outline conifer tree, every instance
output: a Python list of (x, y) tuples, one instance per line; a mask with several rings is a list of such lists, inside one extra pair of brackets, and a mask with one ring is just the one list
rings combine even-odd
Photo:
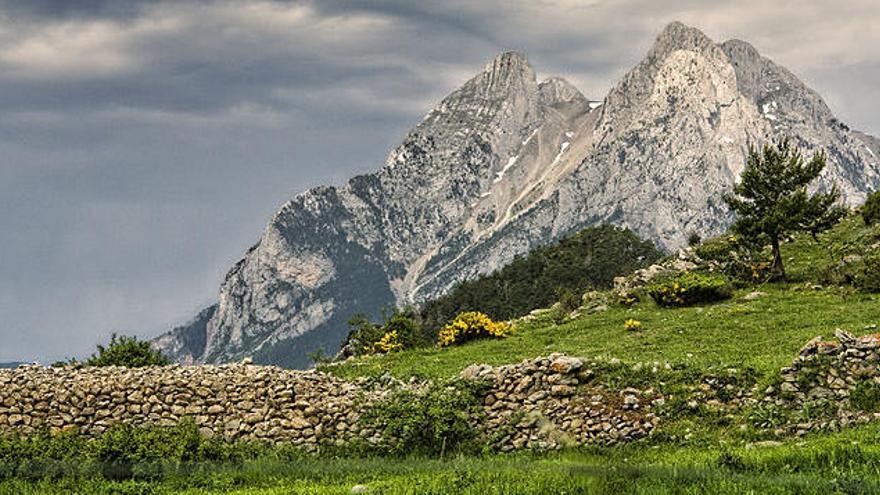
[(764, 145), (761, 150), (750, 145), (746, 167), (742, 173), (740, 182), (734, 186), (732, 193), (725, 195), (724, 200), (737, 215), (733, 230), (746, 241), (758, 246), (771, 245), (773, 258), (772, 273), (775, 280), (787, 279), (780, 248), (781, 242), (790, 234), (801, 232), (809, 233), (815, 238), (819, 233), (832, 227), (846, 214), (846, 209), (838, 205), (839, 193), (835, 184), (826, 192), (808, 193), (808, 186), (819, 176), (826, 165), (825, 153), (816, 153), (806, 163), (799, 151), (792, 146), (787, 138), (771, 145)]

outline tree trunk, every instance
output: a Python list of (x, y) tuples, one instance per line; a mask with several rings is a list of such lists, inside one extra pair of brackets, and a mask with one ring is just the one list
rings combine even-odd
[(780, 247), (780, 243), (778, 238), (772, 238), (772, 245), (773, 261), (772, 270), (772, 279), (778, 281), (787, 281), (787, 276), (784, 267)]

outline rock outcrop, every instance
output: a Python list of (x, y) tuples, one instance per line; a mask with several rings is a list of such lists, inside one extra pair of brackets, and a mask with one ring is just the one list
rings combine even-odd
[(556, 77), (537, 82), (533, 68), (521, 53), (503, 53), (426, 115), (377, 172), (353, 178), (343, 187), (318, 187), (294, 197), (271, 219), (261, 240), (227, 273), (213, 316), (158, 339), (157, 345), (180, 362), (221, 363), (252, 356), (258, 362), (300, 367), (308, 365), (307, 354), (319, 347), (335, 352), (346, 332), (346, 320), (355, 313), (375, 314), (382, 306), (419, 302), (444, 293), (460, 281), (500, 268), (518, 255), (588, 226), (609, 222), (626, 227), (668, 249), (682, 246), (689, 230), (708, 236), (722, 231), (732, 219), (720, 198), (741, 173), (748, 146), (787, 136), (806, 152), (825, 150), (829, 160), (821, 187), (837, 182), (848, 204), (861, 203), (867, 192), (880, 188), (879, 141), (849, 128), (834, 117), (820, 97), (789, 72), (760, 55), (750, 44), (735, 40), (717, 44), (698, 30), (674, 22), (663, 31), (643, 61), (620, 80), (602, 102), (590, 101), (568, 82)]

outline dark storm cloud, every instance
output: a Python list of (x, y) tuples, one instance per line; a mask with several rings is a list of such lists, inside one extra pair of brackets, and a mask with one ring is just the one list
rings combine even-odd
[(151, 336), (184, 319), (214, 298), (225, 270), (257, 239), (267, 219), (284, 200), (305, 188), (322, 183), (340, 183), (353, 174), (376, 169), (404, 132), (437, 102), (501, 50), (523, 50), (542, 76), (561, 73), (593, 98), (601, 98), (613, 82), (640, 59), (665, 23), (677, 19), (701, 28), (716, 39), (742, 37), (816, 87), (843, 120), (871, 132), (880, 130), (878, 89), (880, 28), (873, 0), (824, 1), (571, 0), (395, 1), (325, 0), (310, 2), (222, 0), (212, 1), (0, 0), (0, 259), (0, 360), (54, 358), (85, 353), (113, 330)]

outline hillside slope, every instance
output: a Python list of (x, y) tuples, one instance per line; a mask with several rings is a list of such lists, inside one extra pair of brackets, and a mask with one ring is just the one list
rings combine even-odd
[[(676, 309), (662, 308), (649, 299), (628, 307), (611, 303), (606, 311), (585, 313), (560, 325), (545, 317), (519, 323), (512, 336), (497, 340), (483, 340), (455, 347), (421, 349), (356, 359), (329, 366), (327, 370), (342, 376), (379, 376), (388, 372), (402, 379), (412, 376), (451, 378), (472, 363), (502, 365), (556, 352), (592, 358), (620, 359), (626, 362), (655, 362), (688, 365), (698, 369), (725, 367), (752, 368), (763, 377), (778, 375), (780, 368), (789, 364), (804, 344), (818, 335), (831, 338), (838, 328), (856, 335), (877, 333), (880, 328), (880, 294), (861, 293), (848, 286), (829, 284), (829, 268), (841, 266), (842, 261), (873, 249), (880, 241), (880, 226), (865, 227), (860, 217), (852, 216), (821, 237), (818, 245), (807, 234), (782, 248), (792, 282), (781, 284), (762, 284), (745, 286), (737, 290), (732, 300), (717, 304)], [(630, 319), (641, 321), (643, 328), (640, 332), (627, 332), (623, 323)]]
[(719, 233), (731, 220), (719, 198), (741, 172), (747, 144), (791, 135), (804, 151), (827, 150), (830, 159), (822, 184), (838, 183), (850, 205), (862, 202), (867, 192), (880, 187), (877, 141), (840, 123), (816, 93), (743, 41), (717, 44), (697, 30), (674, 22), (662, 32), (645, 58), (613, 88), (602, 104), (590, 101), (560, 77), (537, 82), (534, 70), (522, 54), (504, 53), (440, 103), (404, 139), (378, 172), (353, 178), (343, 187), (318, 187), (294, 197), (271, 219), (261, 240), (230, 271), (220, 289), (217, 309), (207, 322), (157, 339), (157, 345), (181, 362), (225, 362), (251, 355), (258, 362), (304, 367), (307, 353), (318, 347), (337, 348), (346, 331), (344, 322), (355, 312), (371, 313), (386, 305), (416, 303), (442, 295), (457, 283), (503, 267), (518, 255), (592, 225), (609, 223), (626, 227), (668, 249), (683, 245), (686, 232)]

